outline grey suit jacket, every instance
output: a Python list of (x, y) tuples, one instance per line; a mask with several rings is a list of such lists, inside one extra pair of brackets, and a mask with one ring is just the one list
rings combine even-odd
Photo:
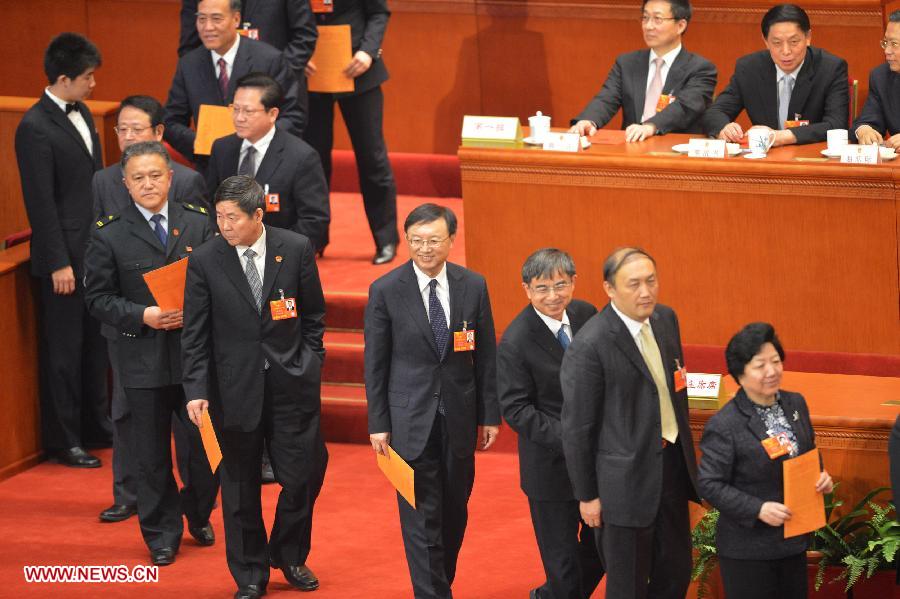
[[(110, 215), (118, 215), (134, 204), (123, 181), (123, 172), (120, 164), (115, 164), (95, 173), (92, 180), (93, 202), (93, 213), (96, 221)], [(168, 196), (168, 202), (188, 203), (209, 209), (207, 190), (202, 176), (197, 172), (178, 163), (172, 162), (173, 177)]]
[[(646, 122), (655, 124), (658, 135), (673, 132), (700, 132), (699, 119), (711, 102), (717, 79), (717, 68), (706, 59), (682, 48), (668, 71), (662, 93), (674, 95), (676, 100)], [(612, 119), (621, 107), (623, 113), (622, 130), (632, 124), (641, 123), (646, 95), (650, 50), (646, 49), (619, 55), (600, 91), (577, 117), (572, 120), (572, 125), (579, 120), (593, 121), (598, 127), (602, 127)]]

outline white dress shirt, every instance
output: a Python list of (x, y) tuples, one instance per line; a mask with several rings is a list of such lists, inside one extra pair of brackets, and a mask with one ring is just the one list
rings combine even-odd
[(162, 208), (156, 213), (151, 212), (135, 202), (134, 205), (146, 220), (150, 228), (155, 232), (156, 226), (150, 219), (156, 214), (161, 214), (162, 218), (159, 223), (168, 234), (169, 227), (168, 226), (168, 201), (166, 201)]
[(657, 55), (655, 51), (651, 49), (649, 55), (649, 63), (648, 74), (645, 89), (645, 94), (649, 89), (655, 74), (654, 60), (659, 57), (663, 59), (663, 64), (661, 68), (662, 94), (670, 93), (673, 90), (667, 90), (665, 86), (668, 73), (673, 63), (682, 49), (682, 45), (680, 43), (676, 48), (661, 56)]
[(234, 63), (240, 41), (241, 36), (237, 35), (235, 42), (229, 50), (222, 56), (214, 51), (210, 51), (215, 71), (217, 78), (221, 76), (218, 64), (219, 59), (224, 58), (226, 65), (226, 72), (230, 82), (230, 80)]
[(88, 125), (78, 109), (66, 114), (66, 106), (68, 103), (57, 97), (51, 92), (48, 86), (44, 92), (63, 112), (72, 123), (81, 136), (89, 152), (93, 155), (93, 147), (91, 135)]
[(243, 255), (248, 248), (252, 249), (256, 254), (253, 260), (261, 282), (264, 281), (266, 248), (266, 229), (263, 225), (261, 236), (250, 246), (240, 245), (235, 246), (240, 262), (242, 270), (246, 271), (246, 265), (248, 258)]
[(254, 159), (254, 177), (263, 160), (276, 131), (276, 127), (273, 125), (269, 132), (255, 143), (252, 143), (245, 139), (243, 140), (239, 155), (238, 165), (240, 165), (244, 159), (250, 146), (253, 146), (256, 152)]
[[(445, 262), (440, 271), (436, 277), (437, 283), (435, 291), (438, 299), (444, 312), (448, 329), (450, 328), (449, 289)], [(430, 282), (433, 279), (426, 274), (413, 262), (413, 266), (421, 296), (430, 322), (431, 316), (429, 310)]]
[(615, 312), (623, 321), (642, 355), (643, 355), (643, 348), (640, 333), (642, 326), (646, 323), (652, 335), (653, 333), (649, 318), (643, 322), (632, 319), (619, 310), (614, 301), (610, 301), (610, 305)]
[(573, 334), (568, 315), (566, 311), (564, 311), (562, 320), (557, 320), (542, 313), (535, 308), (535, 312), (550, 330), (554, 337), (557, 337), (559, 329), (563, 328), (570, 341), (573, 339)]

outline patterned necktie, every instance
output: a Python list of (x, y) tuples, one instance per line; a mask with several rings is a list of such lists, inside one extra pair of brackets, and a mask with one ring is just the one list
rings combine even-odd
[(662, 436), (665, 440), (674, 443), (678, 436), (678, 428), (673, 406), (666, 380), (660, 352), (657, 344), (648, 324), (644, 323), (640, 329), (641, 347), (641, 353), (655, 383), (657, 388), (660, 405), (661, 427)]
[(162, 223), (163, 215), (161, 214), (154, 214), (150, 219), (154, 225), (154, 231), (161, 244), (164, 249), (167, 245), (167, 233), (166, 229)]
[(224, 101), (228, 99), (228, 93), (229, 79), (227, 69), (227, 64), (224, 58), (219, 58), (217, 62), (219, 69), (218, 85)]
[(656, 109), (662, 90), (663, 85), (662, 81), (661, 72), (664, 62), (662, 58), (657, 57), (653, 61), (656, 68), (654, 76), (647, 91), (645, 99), (644, 111), (642, 117), (642, 123), (653, 117), (657, 113)]
[(447, 326), (446, 315), (436, 293), (437, 279), (432, 279), (429, 283), (430, 288), (429, 297), (429, 316), (431, 327), (436, 345), (438, 349), (441, 359), (443, 359), (449, 337), (449, 329)]
[(257, 256), (256, 252), (249, 248), (242, 254), (247, 260), (244, 271), (247, 279), (254, 299), (256, 304), (258, 313), (261, 313), (262, 297), (262, 283), (253, 259)]
[(570, 344), (570, 340), (569, 337), (565, 331), (564, 326), (565, 325), (561, 325), (556, 336), (558, 341), (562, 347), (564, 352)]
[(255, 175), (255, 156), (256, 150), (251, 144), (247, 149), (244, 157), (239, 166), (237, 174), (240, 175), (244, 175), (253, 178)]
[(784, 130), (786, 121), (788, 120), (788, 112), (790, 100), (794, 83), (794, 78), (784, 74), (780, 82), (778, 108), (779, 128)]

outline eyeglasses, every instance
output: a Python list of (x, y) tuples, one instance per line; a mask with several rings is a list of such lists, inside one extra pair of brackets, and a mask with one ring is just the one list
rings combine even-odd
[(532, 293), (538, 296), (546, 296), (553, 292), (557, 295), (559, 295), (566, 291), (571, 286), (571, 282), (562, 281), (551, 286), (543, 285), (537, 286), (531, 289)]
[(118, 135), (122, 136), (126, 136), (130, 133), (134, 135), (134, 136), (138, 136), (151, 127), (140, 127), (114, 126), (113, 131)]
[(887, 49), (889, 45), (892, 50), (897, 50), (900, 45), (900, 41), (894, 40), (882, 39), (880, 42), (880, 47), (883, 49)]
[(250, 109), (239, 106), (233, 105), (228, 106), (232, 111), (235, 116), (246, 116), (247, 118), (251, 118), (257, 114), (261, 112), (265, 112), (265, 109)]
[(436, 248), (442, 245), (449, 237), (445, 237), (443, 238), (432, 238), (427, 240), (418, 238), (408, 238), (408, 242), (411, 247), (415, 249), (426, 248), (432, 247)]
[(656, 26), (660, 26), (666, 21), (674, 21), (679, 20), (675, 17), (667, 17), (653, 16), (645, 14), (641, 16), (641, 23), (646, 24), (651, 23)]

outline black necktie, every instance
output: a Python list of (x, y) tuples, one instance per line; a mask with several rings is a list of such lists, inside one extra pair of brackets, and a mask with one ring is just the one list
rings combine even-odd
[(256, 150), (251, 144), (247, 149), (244, 157), (239, 166), (237, 174), (240, 175), (244, 175), (253, 178), (255, 175), (255, 156)]
[(77, 112), (77, 104), (75, 103), (67, 103), (65, 109), (65, 111), (67, 115), (72, 112)]
[(430, 288), (429, 297), (429, 315), (431, 327), (436, 345), (441, 359), (443, 359), (449, 337), (449, 330), (447, 326), (446, 315), (436, 293), (437, 279), (432, 279), (429, 283)]

